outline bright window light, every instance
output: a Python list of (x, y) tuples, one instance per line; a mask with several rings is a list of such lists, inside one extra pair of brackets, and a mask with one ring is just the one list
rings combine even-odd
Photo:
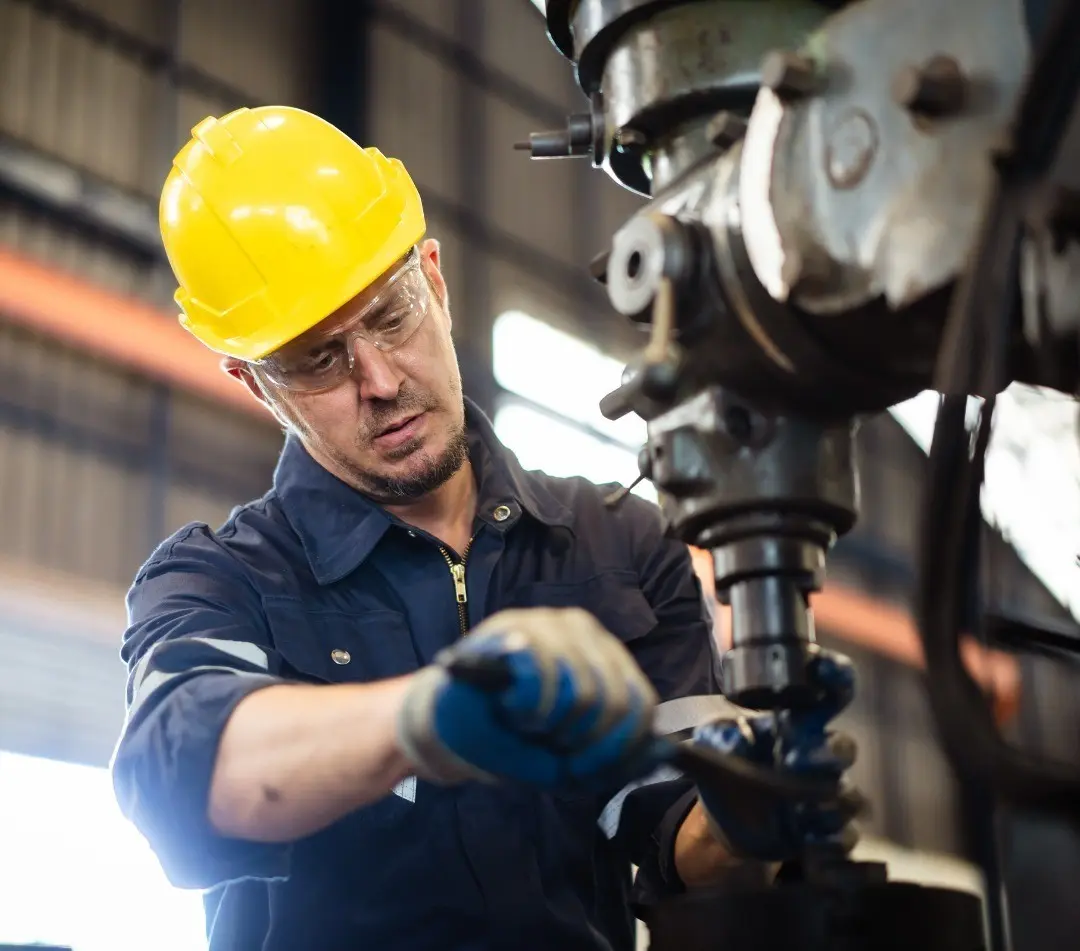
[(173, 889), (142, 836), (122, 817), (114, 798), (108, 771), (0, 752), (0, 944), (48, 943), (85, 951), (196, 951), (207, 948), (201, 893)]
[[(626, 486), (638, 476), (637, 453), (647, 440), (645, 423), (633, 414), (613, 423), (603, 417), (598, 408), (601, 398), (620, 384), (623, 367), (622, 363), (578, 339), (520, 311), (509, 311), (496, 318), (493, 334), (493, 372), (500, 386), (523, 399), (507, 399), (496, 413), (494, 421), (499, 439), (513, 451), (526, 469), (538, 469), (555, 476), (580, 475), (596, 483), (618, 482)], [(634, 492), (655, 502), (657, 494), (650, 482), (637, 485)]]
[[(495, 416), (494, 424), (497, 436), (517, 457), (524, 468), (542, 471), (556, 477), (582, 476), (597, 484), (617, 482), (627, 486), (638, 474), (636, 453), (599, 439), (582, 430), (558, 420), (526, 405), (511, 402), (499, 408)], [(650, 501), (656, 501), (656, 493), (651, 483), (642, 481), (633, 491)]]
[(633, 413), (613, 422), (600, 415), (599, 404), (602, 398), (620, 385), (624, 364), (580, 340), (520, 311), (509, 311), (499, 316), (495, 322), (493, 334), (493, 372), (500, 386), (556, 413), (619, 441), (636, 452), (646, 441), (646, 424)]
[[(1077, 565), (1077, 553), (1080, 548), (1080, 448), (1076, 402), (1060, 393), (1015, 383), (997, 398), (991, 442), (987, 454), (981, 505), (984, 518), (1001, 532), (1027, 566), (1072, 614), (1080, 621), (1080, 569)], [(891, 412), (925, 452), (929, 451), (939, 403), (938, 393), (928, 391), (892, 408)]]

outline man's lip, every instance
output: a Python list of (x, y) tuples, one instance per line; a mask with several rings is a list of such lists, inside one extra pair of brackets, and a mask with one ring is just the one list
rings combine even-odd
[(397, 431), (403, 428), (423, 414), (421, 413), (416, 413), (402, 419), (386, 427), (378, 433), (375, 438), (377, 439)]

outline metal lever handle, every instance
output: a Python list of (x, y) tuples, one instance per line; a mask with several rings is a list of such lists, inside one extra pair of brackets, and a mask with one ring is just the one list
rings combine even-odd
[[(838, 790), (835, 782), (817, 777), (783, 773), (765, 769), (737, 757), (727, 756), (687, 743), (675, 742), (657, 735), (652, 742), (656, 764), (670, 764), (700, 785), (723, 791), (729, 795), (743, 795), (760, 798), (763, 794), (785, 799), (799, 799), (822, 801), (837, 798)], [(512, 684), (513, 678), (506, 658), (474, 656), (456, 658), (447, 664), (447, 669), (452, 677), (486, 692), (496, 693), (506, 689)]]

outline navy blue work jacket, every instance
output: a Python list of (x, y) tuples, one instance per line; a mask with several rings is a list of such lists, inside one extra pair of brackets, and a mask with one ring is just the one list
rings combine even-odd
[[(524, 471), (474, 405), (466, 402), (472, 457), (479, 484), (479, 509), (461, 587), (454, 577), (458, 555), (395, 519), (317, 464), (295, 438), (287, 438), (269, 493), (235, 511), (223, 528), (189, 524), (162, 544), (138, 573), (128, 596), (130, 625), (121, 651), (128, 668), (128, 717), (113, 759), (113, 781), (122, 810), (147, 838), (174, 885), (205, 890), (211, 951), (357, 951), (368, 948), (405, 951), (631, 951), (635, 943), (632, 901), (681, 888), (671, 867), (674, 832), (693, 803), (693, 787), (677, 775), (604, 796), (549, 794), (505, 784), (442, 788), (409, 778), (384, 798), (297, 842), (274, 846), (220, 837), (207, 822), (208, 791), (217, 745), (228, 716), (244, 696), (281, 681), (333, 684), (379, 680), (415, 671), (484, 617), (509, 607), (582, 606), (625, 642), (664, 700), (718, 692), (710, 618), (686, 546), (664, 539), (658, 508), (632, 495), (615, 512), (603, 505), (605, 490), (579, 478), (561, 479)], [(630, 882), (630, 863), (641, 867), (636, 884)]]

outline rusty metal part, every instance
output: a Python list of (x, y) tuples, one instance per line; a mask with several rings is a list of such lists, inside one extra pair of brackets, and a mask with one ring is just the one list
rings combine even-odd
[(779, 99), (786, 101), (794, 101), (811, 95), (821, 87), (822, 79), (813, 60), (808, 57), (793, 52), (782, 50), (774, 50), (767, 53), (762, 62), (760, 82), (762, 87), (770, 89)]
[(748, 125), (745, 119), (730, 112), (723, 111), (710, 120), (706, 126), (705, 133), (709, 140), (715, 147), (726, 150), (742, 139), (745, 135)]
[(931, 118), (940, 118), (957, 113), (963, 108), (968, 83), (956, 59), (951, 56), (936, 55), (920, 66), (909, 65), (901, 69), (893, 80), (892, 93), (896, 102), (916, 115)]
[[(600, 0), (580, 0), (574, 22), (608, 23), (591, 41), (583, 34), (579, 75), (583, 88), (602, 87), (606, 126), (610, 129), (632, 128), (644, 134), (656, 155), (651, 159), (639, 152), (636, 165), (629, 167), (624, 149), (606, 168), (625, 187), (655, 192), (714, 149), (700, 127), (720, 110), (748, 113), (757, 90), (762, 56), (772, 46), (796, 44), (821, 22), (827, 12), (812, 0), (776, 0), (765, 5), (756, 0), (654, 4)], [(634, 9), (623, 23), (604, 19), (623, 6)], [(602, 66), (594, 61), (597, 48), (603, 53)], [(589, 78), (599, 67), (602, 71), (595, 82)]]
[[(865, 0), (833, 15), (799, 52), (812, 51), (824, 80), (813, 96), (786, 100), (767, 87), (758, 94), (743, 150), (740, 201), (747, 251), (758, 278), (777, 301), (791, 300), (812, 314), (839, 314), (881, 297), (897, 310), (946, 285), (957, 276), (971, 248), (990, 183), (990, 152), (1005, 131), (1025, 73), (1029, 55), (1021, 0), (958, 0), (930, 5), (922, 0)], [(784, 262), (791, 258), (832, 262), (827, 280), (792, 284), (790, 279), (806, 270)], [(916, 64), (917, 79), (900, 91), (906, 106), (897, 106), (896, 77)], [(942, 116), (959, 101), (964, 107), (944, 121), (913, 122), (912, 107), (920, 117)]]

